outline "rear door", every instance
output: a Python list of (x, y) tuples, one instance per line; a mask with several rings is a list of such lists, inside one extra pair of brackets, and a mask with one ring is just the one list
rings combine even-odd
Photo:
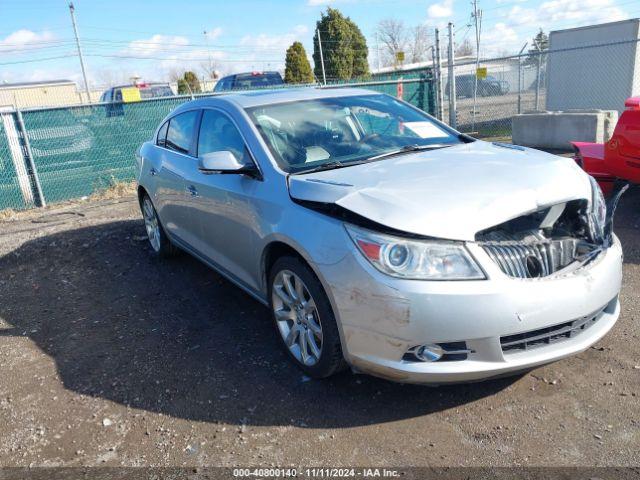
[(197, 163), (194, 153), (194, 141), (198, 119), (200, 114), (200, 110), (193, 110), (173, 116), (168, 122), (164, 141), (158, 140), (157, 151), (158, 156), (151, 174), (155, 180), (156, 188), (156, 200), (155, 205), (164, 228), (172, 236), (189, 243), (193, 240), (193, 228), (190, 215), (189, 204), (191, 195), (186, 191), (185, 176)]

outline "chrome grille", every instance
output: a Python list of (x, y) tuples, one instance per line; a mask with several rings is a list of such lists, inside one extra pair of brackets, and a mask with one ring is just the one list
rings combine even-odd
[(525, 351), (563, 341), (574, 337), (587, 329), (599, 320), (604, 309), (595, 313), (576, 320), (544, 328), (522, 333), (501, 337), (500, 340), (502, 351), (507, 354)]
[(480, 242), (482, 247), (489, 256), (500, 268), (507, 275), (518, 278), (530, 278), (547, 276), (565, 267), (574, 261), (576, 252), (577, 240), (570, 238), (565, 239), (547, 240), (536, 242), (498, 241)]

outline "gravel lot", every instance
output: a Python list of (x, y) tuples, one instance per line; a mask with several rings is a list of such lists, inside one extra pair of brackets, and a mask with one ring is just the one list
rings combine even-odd
[(623, 198), (616, 223), (626, 253), (621, 318), (612, 332), (593, 348), (580, 355), (519, 377), (468, 385), (433, 388), (400, 385), (348, 372), (327, 381), (307, 380), (280, 352), (267, 310), (224, 279), (186, 255), (164, 262), (151, 259), (134, 197), (74, 204), (21, 214), (0, 224), (0, 465), (5, 466), (184, 466), (270, 466), (367, 466), (478, 466), (541, 465), (637, 466), (640, 441), (640, 217), (640, 192), (632, 191)]

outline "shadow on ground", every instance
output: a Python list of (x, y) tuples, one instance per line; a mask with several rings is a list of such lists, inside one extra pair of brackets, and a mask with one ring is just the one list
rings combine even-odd
[[(0, 259), (0, 316), (13, 327), (0, 331), (0, 336), (27, 336), (54, 360), (65, 387), (72, 391), (106, 399), (137, 408), (191, 420), (260, 425), (293, 425), (321, 428), (357, 426), (398, 420), (437, 412), (499, 392), (515, 380), (503, 379), (474, 384), (433, 388), (400, 385), (348, 372), (322, 382), (305, 379), (278, 348), (277, 338), (266, 309), (223, 278), (185, 254), (168, 261), (154, 260), (149, 254), (142, 221), (123, 221), (58, 233), (32, 241)], [(623, 197), (616, 219), (616, 231), (623, 241), (626, 263), (640, 263), (638, 244), (640, 189), (635, 189)]]
[(307, 380), (280, 350), (267, 309), (185, 253), (169, 261), (154, 260), (150, 257), (141, 221), (124, 221), (59, 233), (32, 241), (0, 259), (0, 316), (12, 326), (0, 336), (27, 336), (55, 361), (61, 379), (67, 389), (141, 409), (192, 420), (261, 425), (293, 425), (323, 428), (364, 425), (409, 418), (447, 409), (495, 393), (515, 380), (503, 379), (477, 384), (437, 388), (405, 386), (347, 372), (325, 381)]

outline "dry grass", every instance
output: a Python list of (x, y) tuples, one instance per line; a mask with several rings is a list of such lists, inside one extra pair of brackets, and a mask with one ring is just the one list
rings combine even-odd
[(19, 213), (14, 210), (9, 208), (10, 209), (6, 209), (0, 210), (0, 221), (12, 219), (17, 213)]
[(0, 210), (0, 222), (5, 221), (12, 221), (35, 215), (39, 215), (52, 209), (57, 209), (75, 205), (82, 202), (91, 201), (113, 200), (133, 195), (135, 195), (137, 185), (135, 181), (125, 182), (118, 182), (114, 181), (107, 187), (96, 191), (89, 196), (61, 202), (48, 205), (46, 208), (33, 208), (25, 210), (20, 210), (8, 209)]
[(125, 196), (132, 195), (136, 193), (137, 182), (133, 181), (128, 182), (115, 182), (106, 188), (95, 192), (89, 197), (89, 200), (107, 200), (121, 198)]

